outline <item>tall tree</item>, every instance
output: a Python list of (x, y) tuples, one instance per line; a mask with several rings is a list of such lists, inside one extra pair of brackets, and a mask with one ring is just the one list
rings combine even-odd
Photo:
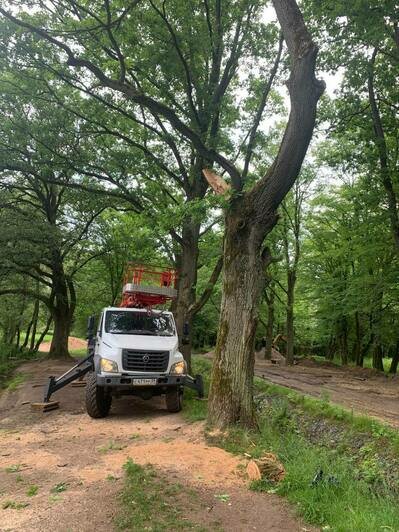
[[(264, 3), (253, 0), (236, 0), (227, 8), (218, 0), (202, 2), (191, 0), (183, 4), (179, 1), (160, 2), (156, 1), (134, 2), (122, 7), (96, 1), (90, 8), (74, 0), (58, 1), (56, 11), (41, 3), (34, 18), (19, 20), (3, 10), (3, 14), (28, 32), (19, 41), (18, 48), (28, 54), (30, 64), (49, 71), (64, 82), (89, 96), (112, 112), (121, 114), (126, 122), (136, 124), (134, 135), (117, 127), (100, 127), (103, 131), (121, 138), (152, 162), (159, 181), (165, 173), (168, 180), (167, 191), (172, 187), (188, 206), (176, 227), (176, 219), (170, 229), (177, 266), (180, 271), (178, 297), (175, 309), (180, 337), (185, 322), (189, 322), (204, 302), (204, 297), (196, 294), (199, 239), (203, 230), (196, 206), (206, 193), (208, 185), (201, 172), (204, 167), (223, 160), (233, 174), (235, 169), (216, 149), (231, 153), (233, 143), (223, 133), (245, 118), (245, 100), (240, 117), (234, 108), (233, 99), (240, 61), (252, 62), (262, 69), (270, 66), (270, 76), (259, 83), (252, 73), (246, 82), (241, 79), (241, 85), (247, 85), (250, 96), (256, 102), (255, 111), (249, 114), (250, 124), (236, 155), (244, 159), (244, 174), (248, 173), (252, 155), (256, 149), (257, 131), (277, 70), (281, 55), (281, 42), (275, 59), (271, 52), (279, 39), (274, 24), (265, 25), (259, 21)], [(43, 39), (54, 48), (38, 46), (35, 38), (29, 39), (29, 31)], [(216, 278), (222, 263), (220, 259), (210, 278), (210, 283)], [(190, 344), (181, 347), (189, 359)], [(73, 68), (65, 69), (65, 51), (68, 57), (66, 64)], [(137, 125), (146, 130), (137, 135)], [(119, 93), (127, 99), (121, 104)], [(6, 45), (7, 56), (10, 56), (10, 46)], [(75, 53), (74, 49), (84, 51), (83, 55)], [(83, 68), (86, 76), (79, 75)], [(18, 5), (23, 10), (24, 1)], [(269, 54), (271, 61), (264, 61)]]
[[(225, 221), (223, 291), (219, 332), (214, 364), (209, 406), (209, 419), (211, 423), (222, 426), (239, 421), (244, 424), (254, 425), (254, 414), (252, 400), (252, 388), (254, 357), (254, 338), (257, 320), (257, 309), (262, 288), (264, 268), (270, 258), (263, 246), (264, 239), (277, 222), (276, 210), (296, 179), (313, 133), (317, 102), (324, 89), (324, 84), (316, 80), (314, 73), (317, 51), (294, 0), (275, 0), (274, 5), (290, 57), (290, 78), (288, 84), (291, 103), (291, 111), (278, 154), (266, 175), (247, 191), (243, 191), (249, 165), (241, 172), (234, 164), (218, 151), (211, 133), (221, 117), (218, 112), (209, 123), (209, 130), (202, 130), (203, 118), (209, 119), (208, 112), (217, 108), (226, 86), (234, 73), (233, 67), (238, 59), (234, 54), (226, 59), (225, 66), (221, 67), (222, 55), (214, 54), (217, 78), (210, 77), (211, 92), (204, 107), (198, 115), (192, 102), (202, 95), (194, 93), (191, 77), (187, 76), (185, 86), (189, 112), (183, 112), (179, 107), (153, 95), (137, 77), (139, 63), (132, 57), (132, 67), (127, 60), (127, 50), (115, 41), (114, 26), (120, 34), (130, 26), (121, 24), (129, 19), (136, 2), (115, 14), (109, 13), (109, 4), (105, 3), (105, 10), (96, 5), (97, 11), (72, 2), (61, 3), (62, 30), (47, 19), (47, 27), (39, 26), (33, 21), (16, 17), (1, 7), (0, 12), (20, 28), (37, 36), (61, 51), (68, 67), (78, 71), (83, 69), (106, 91), (116, 91), (129, 101), (143, 107), (167, 121), (177, 134), (181, 135), (194, 146), (199, 170), (214, 163), (226, 171), (232, 182), (232, 197), (226, 210)], [(86, 40), (88, 35), (93, 36), (93, 31), (78, 33), (80, 17), (86, 18), (86, 24), (96, 22), (108, 37), (106, 43), (98, 39), (89, 51)], [(250, 18), (240, 18), (230, 38), (236, 51), (242, 37), (251, 27), (247, 23)], [(211, 48), (215, 53), (221, 43), (213, 32), (208, 31)], [(109, 54), (114, 68), (101, 64), (100, 57)], [(242, 5), (252, 13), (252, 2), (239, 2), (238, 7)], [(261, 117), (267, 98), (262, 98), (258, 108)], [(180, 54), (184, 72), (186, 62), (184, 54)], [(266, 81), (264, 93), (270, 91), (270, 83)], [(81, 35), (80, 47), (72, 46)], [(259, 125), (259, 120), (254, 121), (254, 135)], [(147, 13), (147, 3), (142, 12)]]
[[(45, 102), (36, 106), (13, 91), (3, 90), (1, 100), (0, 188), (2, 207), (0, 216), (1, 236), (0, 270), (3, 276), (17, 272), (22, 278), (31, 281), (18, 284), (1, 286), (0, 295), (19, 294), (35, 300), (40, 300), (47, 306), (54, 322), (54, 331), (49, 356), (68, 357), (68, 337), (71, 329), (76, 301), (74, 278), (81, 267), (101, 252), (94, 236), (90, 244), (86, 240), (96, 220), (109, 204), (102, 204), (87, 195), (48, 182), (48, 178), (62, 176), (67, 182), (74, 170), (65, 165), (64, 157), (73, 159), (76, 155), (74, 147), (81, 140), (79, 130), (68, 115), (48, 106)], [(63, 157), (56, 157), (58, 151)]]

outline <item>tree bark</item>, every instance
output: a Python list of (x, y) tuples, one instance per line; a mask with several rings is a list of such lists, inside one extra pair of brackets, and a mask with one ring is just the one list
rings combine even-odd
[(69, 358), (68, 341), (71, 325), (71, 319), (67, 305), (61, 305), (54, 309), (52, 316), (53, 316), (54, 326), (54, 330), (50, 348), (49, 357), (58, 359)]
[(294, 361), (294, 293), (296, 280), (296, 276), (295, 271), (289, 269), (287, 273), (287, 295), (286, 318), (286, 363), (289, 365), (293, 365)]
[(380, 342), (375, 340), (375, 342), (373, 348), (373, 353), (372, 364), (373, 368), (378, 370), (380, 371), (384, 371), (383, 360), (383, 355), (382, 346)]
[(49, 355), (52, 358), (69, 358), (68, 341), (74, 312), (75, 302), (75, 294), (72, 280), (68, 280), (65, 274), (62, 258), (59, 250), (55, 249), (53, 253), (52, 270), (53, 284), (54, 302), (51, 308), (50, 308), (54, 324), (54, 331), (51, 343)]
[(377, 54), (377, 48), (375, 48), (372, 55), (369, 65), (368, 82), (368, 90), (371, 114), (374, 131), (375, 135), (374, 142), (377, 149), (380, 166), (380, 177), (385, 190), (392, 233), (395, 245), (395, 249), (399, 254), (399, 223), (398, 200), (392, 180), (389, 162), (389, 155), (382, 121), (375, 94), (374, 83), (374, 67)]
[(389, 371), (390, 374), (396, 374), (399, 363), (399, 340), (396, 345), (396, 348), (393, 356), (392, 359)]
[(40, 346), (49, 330), (53, 319), (51, 314), (50, 314), (47, 320), (45, 327), (42, 332), (35, 344), (33, 350), (33, 352), (37, 352), (38, 351)]
[(35, 345), (36, 339), (35, 339), (37, 331), (37, 326), (39, 314), (39, 304), (40, 306), (39, 300), (36, 300), (35, 302), (32, 320), (32, 329), (31, 340), (29, 349), (30, 351), (34, 351), (34, 347)]
[(265, 280), (264, 272), (265, 262), (261, 249), (266, 229), (257, 224), (247, 223), (245, 217), (239, 215), (241, 201), (236, 201), (236, 212), (230, 212), (226, 219), (224, 250), (223, 287), (218, 335), (213, 367), (209, 403), (208, 418), (212, 424), (221, 427), (238, 422), (245, 426), (254, 427), (256, 423), (253, 408), (254, 344), (258, 318), (258, 307)]
[(266, 331), (266, 336), (265, 353), (264, 357), (266, 360), (270, 360), (272, 355), (273, 340), (274, 320), (274, 300), (275, 296), (273, 290), (270, 290), (270, 294), (267, 298), (267, 305), (268, 311)]
[[(192, 313), (188, 311), (195, 302), (196, 292), (198, 257), (199, 250), (198, 248), (200, 224), (188, 219), (183, 224), (182, 232), (181, 255), (178, 262), (178, 295), (174, 311), (177, 331), (179, 339), (179, 348), (187, 363), (189, 370), (191, 370), (192, 329)], [(189, 334), (185, 336), (185, 344), (182, 343), (184, 336), (183, 331), (186, 323), (189, 330)]]
[(348, 365), (348, 324), (346, 316), (342, 316), (338, 323), (338, 339), (340, 348), (341, 360), (342, 365), (344, 366)]
[(359, 314), (356, 310), (355, 315), (355, 335), (356, 333), (354, 352), (354, 359), (357, 367), (363, 367), (363, 355), (361, 347), (362, 347), (362, 334)]

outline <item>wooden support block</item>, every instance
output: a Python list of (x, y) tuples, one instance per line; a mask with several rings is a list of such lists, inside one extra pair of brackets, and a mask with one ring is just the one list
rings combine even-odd
[(79, 381), (75, 381), (71, 383), (71, 386), (74, 387), (82, 387), (86, 386), (86, 381), (81, 381), (77, 380)]
[(46, 412), (60, 408), (59, 407), (59, 401), (50, 401), (48, 402), (31, 403), (31, 406), (32, 410), (40, 412)]

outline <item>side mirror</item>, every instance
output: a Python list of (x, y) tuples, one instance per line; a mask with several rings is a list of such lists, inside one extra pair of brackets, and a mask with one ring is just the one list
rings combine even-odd
[(87, 329), (87, 338), (88, 340), (92, 339), (94, 335), (95, 321), (95, 317), (96, 316), (92, 315), (88, 318)]

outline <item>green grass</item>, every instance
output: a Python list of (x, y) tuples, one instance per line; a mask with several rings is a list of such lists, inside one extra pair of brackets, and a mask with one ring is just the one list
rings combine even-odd
[[(273, 484), (264, 480), (251, 485), (254, 490), (276, 493), (287, 498), (297, 508), (298, 512), (307, 522), (335, 532), (374, 532), (380, 530), (399, 531), (399, 433), (389, 427), (365, 416), (357, 416), (352, 412), (330, 402), (327, 394), (320, 399), (311, 398), (287, 388), (269, 383), (261, 379), (255, 379), (255, 393), (259, 416), (259, 431), (249, 431), (237, 427), (220, 436), (208, 436), (210, 443), (218, 445), (230, 452), (257, 458), (266, 452), (274, 452), (286, 468), (286, 476), (280, 484)], [(184, 415), (191, 420), (206, 419), (206, 402), (198, 402), (193, 395), (185, 393)], [(208, 387), (211, 362), (194, 356), (194, 373), (203, 373)], [(312, 486), (312, 481), (319, 469), (323, 470), (325, 480)]]
[(5, 509), (16, 509), (18, 510), (26, 508), (29, 504), (30, 503), (23, 502), (19, 502), (12, 500), (7, 500), (2, 504), (2, 508)]
[(30, 497), (34, 496), (38, 493), (39, 487), (36, 485), (31, 485), (27, 490), (26, 494)]
[[(116, 520), (116, 525), (119, 530), (141, 531), (148, 530), (154, 532), (188, 530), (203, 530), (205, 529), (185, 518), (185, 514), (189, 513), (190, 505), (186, 500), (195, 499), (190, 492), (180, 484), (171, 484), (165, 479), (159, 478), (154, 469), (150, 466), (143, 467), (130, 460), (124, 465), (125, 475), (125, 485), (121, 495), (121, 511)], [(182, 493), (185, 498), (185, 504), (180, 500)]]
[(25, 382), (29, 375), (21, 373), (17, 373), (12, 377), (8, 380), (7, 380), (5, 384), (5, 388), (10, 391), (15, 391), (18, 387), (21, 384)]
[(123, 449), (127, 446), (124, 444), (122, 444), (115, 442), (111, 440), (106, 445), (102, 446), (97, 449), (99, 453), (105, 454), (109, 452), (109, 451), (113, 451), (117, 450), (118, 451)]
[(192, 422), (205, 420), (207, 415), (207, 398), (209, 390), (210, 380), (211, 361), (208, 360), (199, 356), (194, 356), (192, 361), (193, 369), (192, 374), (202, 374), (204, 381), (205, 399), (201, 400), (198, 399), (198, 394), (194, 391), (186, 388), (184, 392), (183, 409), (183, 415), (187, 420)]
[[(337, 366), (342, 366), (342, 362), (340, 356), (335, 356), (333, 360), (329, 360), (322, 356), (315, 355), (310, 357), (308, 357), (315, 361), (321, 363), (330, 362)], [(387, 358), (383, 358), (383, 362), (384, 372), (388, 374), (391, 364), (391, 359)], [(372, 369), (372, 358), (368, 357), (363, 360), (363, 367), (366, 368)], [(349, 360), (348, 367), (356, 367), (355, 362)]]

